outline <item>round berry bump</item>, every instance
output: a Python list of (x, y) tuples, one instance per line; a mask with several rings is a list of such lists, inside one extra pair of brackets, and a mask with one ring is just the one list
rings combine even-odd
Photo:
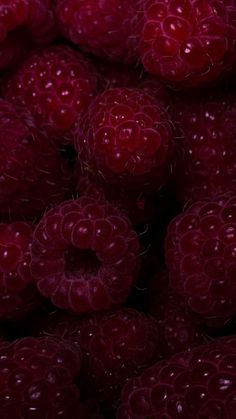
[(192, 98), (188, 95), (179, 98), (172, 106), (172, 114), (177, 130), (176, 136), (179, 145), (176, 164), (175, 181), (177, 188), (177, 193), (178, 197), (183, 204), (214, 196), (229, 190), (236, 192), (236, 101), (234, 95), (226, 95), (222, 92), (214, 94)]
[(159, 348), (160, 344), (157, 324), (153, 318), (133, 309), (122, 308), (115, 311), (97, 314), (80, 319), (71, 316), (62, 312), (55, 312), (41, 320), (34, 330), (37, 334), (61, 337), (72, 342), (81, 348), (83, 356), (83, 367), (82, 374), (83, 390), (86, 397), (92, 396), (101, 402), (108, 404), (116, 404), (122, 387), (128, 378), (138, 374), (148, 366), (151, 365), (160, 358)]
[(68, 201), (51, 210), (42, 218), (35, 231), (32, 246), (32, 256), (31, 271), (36, 280), (39, 291), (46, 297), (50, 298), (57, 307), (71, 310), (75, 313), (80, 313), (107, 309), (113, 306), (121, 304), (128, 296), (131, 288), (136, 279), (137, 272), (139, 265), (139, 243), (137, 234), (133, 231), (130, 221), (122, 215), (111, 204), (88, 197), (82, 197), (74, 201)]
[(4, 100), (0, 100), (0, 212), (6, 219), (10, 218), (10, 220), (23, 218), (34, 219), (42, 214), (48, 206), (57, 204), (57, 203), (70, 196), (73, 185), (73, 172), (58, 150), (51, 144), (46, 136), (36, 128), (31, 116), (21, 108), (15, 108), (10, 104)]
[(106, 91), (100, 95), (92, 102), (87, 114), (78, 126), (75, 145), (79, 151), (82, 162), (87, 170), (91, 171), (109, 183), (113, 183), (140, 190), (140, 184), (144, 188), (152, 188), (156, 189), (163, 185), (170, 171), (170, 157), (172, 153), (172, 136), (167, 113), (160, 103), (148, 94), (138, 89), (114, 88)]
[(0, 414), (1, 418), (15, 418), (19, 417), (30, 418), (44, 418), (48, 417), (57, 418), (69, 418), (73, 419), (82, 418), (82, 408), (79, 390), (75, 383), (77, 377), (80, 369), (80, 351), (70, 343), (54, 338), (34, 338), (30, 337), (17, 340), (12, 343), (0, 343), (0, 360), (1, 380), (0, 397), (1, 401), (0, 408)]
[(195, 87), (211, 83), (232, 69), (235, 64), (235, 52), (236, 30), (235, 18), (236, 6), (234, 1), (210, 0), (140, 0), (140, 20), (138, 26), (139, 48), (143, 64), (147, 71), (162, 78), (167, 83), (176, 87)]
[(69, 39), (80, 47), (98, 56), (106, 57), (112, 60), (127, 62), (131, 62), (138, 58), (136, 53), (137, 47), (137, 40), (134, 33), (135, 27), (137, 9), (136, 11), (136, 1), (120, 0), (106, 0), (102, 1), (90, 0), (58, 0), (56, 11), (62, 33)]
[(30, 261), (30, 250), (32, 239), (33, 228), (31, 224), (24, 222), (17, 222), (9, 224), (0, 223), (0, 319), (7, 320), (5, 319), (18, 320), (24, 317), (25, 315), (34, 310), (41, 304), (42, 300), (35, 286), (34, 281), (31, 275), (29, 267)]
[(13, 76), (9, 78), (5, 90), (5, 97), (13, 103), (21, 103), (31, 112), (39, 126), (44, 128), (54, 139), (60, 143), (65, 143), (72, 142), (72, 137), (68, 133), (82, 113), (86, 110), (96, 90), (97, 79), (95, 70), (92, 65), (78, 52), (73, 50), (66, 46), (54, 46), (42, 49), (31, 54), (18, 69)]
[(214, 326), (222, 326), (235, 315), (236, 299), (235, 279), (236, 265), (235, 257), (236, 241), (236, 229), (235, 225), (236, 213), (236, 196), (224, 195), (209, 201), (200, 201), (194, 204), (184, 212), (170, 222), (166, 239), (166, 260), (170, 273), (170, 287), (183, 297), (185, 303), (193, 312), (197, 313), (200, 320), (205, 323)]
[(121, 406), (118, 410), (117, 419), (161, 418), (189, 418), (193, 419), (208, 418), (231, 418), (235, 417), (236, 409), (235, 405), (236, 389), (236, 369), (235, 365), (236, 353), (236, 338), (234, 337), (220, 338), (214, 342), (175, 355), (166, 361), (162, 361), (154, 365), (146, 370), (138, 377), (129, 381), (123, 389)]

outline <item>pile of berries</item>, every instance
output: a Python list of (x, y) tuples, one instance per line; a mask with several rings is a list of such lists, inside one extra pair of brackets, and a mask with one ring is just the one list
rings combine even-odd
[(236, 0), (1, 0), (0, 9), (0, 419), (236, 419), (236, 61)]

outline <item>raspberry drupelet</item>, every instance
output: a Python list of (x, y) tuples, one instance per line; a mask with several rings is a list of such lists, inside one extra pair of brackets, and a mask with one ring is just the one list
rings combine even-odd
[(159, 0), (140, 0), (139, 5), (140, 12), (138, 28), (139, 48), (143, 64), (147, 71), (162, 78), (168, 84), (174, 87), (181, 88), (197, 87), (203, 85), (209, 85), (232, 70), (235, 65), (236, 22), (235, 21), (236, 5), (234, 0)]
[(0, 118), (1, 122), (0, 137), (0, 214), (7, 220), (18, 220), (23, 218), (32, 219), (41, 216), (50, 205), (55, 205), (65, 199), (70, 197), (73, 189), (74, 178), (73, 171), (55, 146), (50, 143), (48, 137), (36, 127), (32, 118), (23, 108), (15, 108), (9, 103), (0, 98)]
[(108, 309), (113, 306), (119, 305), (126, 300), (136, 279), (139, 267), (139, 255), (140, 249), (138, 237), (132, 227), (131, 222), (114, 207), (106, 202), (87, 197), (80, 197), (78, 200), (65, 202), (47, 212), (35, 229), (31, 251), (32, 255), (31, 271), (36, 280), (39, 291), (46, 297), (51, 299), (55, 306), (72, 311), (76, 314)]
[(168, 115), (164, 107), (150, 95), (138, 89), (114, 88), (106, 91), (94, 99), (76, 131), (75, 146), (79, 153), (84, 172), (89, 171), (106, 182), (141, 192), (145, 190), (157, 190), (165, 184), (171, 171), (171, 160), (173, 148), (172, 133)]
[(170, 359), (158, 363), (143, 372), (140, 376), (129, 381), (125, 386), (123, 390), (121, 407), (118, 410), (117, 419), (137, 419), (146, 418), (155, 419), (159, 418), (172, 419), (184, 418), (189, 419), (203, 419), (216, 418), (233, 419), (236, 414), (236, 406), (235, 402), (236, 394), (236, 368), (235, 364), (236, 352), (236, 338), (234, 337), (220, 338), (214, 342), (174, 355)]
[(16, 418), (50, 418), (57, 419), (61, 418), (72, 419), (84, 418), (82, 405), (80, 399), (80, 393), (78, 388), (75, 383), (81, 366), (80, 354), (79, 350), (70, 343), (54, 338), (45, 337), (41, 338), (26, 337), (15, 341), (11, 343), (0, 343), (0, 364), (1, 376), (0, 399), (0, 415), (1, 419)]
[(153, 364), (160, 358), (160, 353), (159, 349), (160, 343), (157, 324), (155, 320), (150, 316), (129, 308), (122, 308), (114, 311), (99, 314), (99, 313), (81, 318), (75, 317), (63, 312), (55, 312), (48, 316), (39, 320), (39, 324), (34, 327), (34, 332), (40, 335), (44, 335), (53, 336), (71, 341), (81, 349), (83, 358), (82, 363), (81, 381), (83, 388), (83, 395), (85, 398), (94, 397), (99, 401), (109, 406), (116, 405), (119, 398), (122, 387), (128, 379), (138, 374), (147, 367)]
[(96, 92), (97, 80), (97, 74), (92, 64), (78, 52), (66, 46), (59, 45), (46, 48), (33, 52), (7, 81), (4, 94), (6, 99), (15, 104), (19, 103), (23, 105), (31, 112), (35, 119), (38, 126), (44, 128), (48, 133), (58, 144), (71, 143), (73, 142), (70, 132), (74, 125), (80, 117), (81, 113), (85, 111)]
[(166, 262), (170, 272), (170, 287), (183, 298), (187, 307), (197, 314), (199, 320), (207, 325), (215, 327), (222, 327), (235, 315), (236, 293), (235, 279), (236, 265), (235, 259), (236, 237), (236, 229), (235, 225), (236, 215), (236, 197), (225, 194), (208, 201), (201, 201), (197, 202), (170, 222), (165, 244), (166, 252)]

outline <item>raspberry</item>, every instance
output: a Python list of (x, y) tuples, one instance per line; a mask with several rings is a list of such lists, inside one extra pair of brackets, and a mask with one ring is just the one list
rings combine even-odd
[(54, 205), (67, 197), (71, 196), (71, 187), (73, 184), (73, 174), (71, 169), (55, 147), (50, 144), (48, 138), (36, 128), (30, 116), (20, 108), (15, 109), (12, 105), (5, 101), (0, 99), (0, 118), (1, 122), (0, 137), (0, 214), (3, 214), (5, 218), (18, 219), (23, 217), (34, 218), (42, 214), (47, 206)]
[(179, 98), (176, 103), (172, 105), (172, 115), (177, 128), (177, 139), (180, 151), (177, 160), (177, 165), (175, 176), (175, 181), (177, 188), (177, 195), (183, 204), (214, 196), (229, 190), (236, 192), (236, 102), (235, 96), (222, 94), (216, 94), (191, 98), (190, 95)]
[(189, 312), (186, 310), (186, 306), (180, 297), (171, 291), (169, 289), (168, 284), (169, 280), (167, 271), (163, 271), (163, 272), (156, 274), (149, 283), (149, 311), (153, 317), (155, 317), (158, 322), (158, 327), (160, 339), (160, 351), (165, 358), (173, 354), (198, 345), (207, 340), (200, 328), (193, 319)]
[(110, 204), (87, 197), (82, 197), (75, 201), (68, 201), (49, 211), (40, 222), (35, 231), (32, 246), (32, 262), (31, 267), (32, 275), (36, 278), (38, 289), (45, 297), (50, 298), (55, 306), (78, 313), (109, 309), (110, 307), (121, 304), (128, 296), (131, 288), (136, 279), (137, 272), (139, 265), (139, 247), (138, 236), (132, 229), (130, 221), (123, 216)]
[(35, 118), (39, 126), (43, 125), (47, 132), (51, 136), (60, 143), (72, 142), (69, 131), (80, 116), (81, 112), (85, 110), (89, 104), (95, 91), (97, 82), (96, 73), (91, 64), (78, 52), (74, 51), (66, 46), (54, 46), (34, 52), (20, 67), (13, 76), (9, 78), (5, 91), (5, 97), (10, 101), (14, 103), (20, 103), (27, 107)]
[(224, 325), (235, 313), (236, 296), (235, 279), (236, 266), (235, 259), (236, 235), (235, 229), (236, 211), (236, 197), (226, 195), (207, 201), (200, 201), (194, 204), (187, 210), (172, 220), (169, 226), (166, 241), (166, 260), (170, 273), (170, 287), (183, 297), (185, 303), (193, 312), (197, 313), (202, 322), (217, 327)]
[(97, 400), (108, 403), (115, 403), (119, 396), (122, 386), (127, 379), (139, 373), (148, 366), (151, 365), (160, 358), (158, 328), (154, 319), (144, 314), (133, 309), (123, 308), (112, 312), (108, 312), (104, 314), (96, 314), (87, 318), (79, 319), (63, 313), (55, 312), (45, 318), (40, 325), (41, 333), (64, 338), (69, 340), (81, 348), (83, 356), (83, 361), (82, 376), (81, 380), (85, 394), (95, 396)]
[(176, 87), (195, 87), (213, 82), (232, 69), (235, 64), (235, 52), (236, 30), (235, 17), (236, 9), (235, 2), (231, 0), (224, 1), (220, 0), (141, 0), (140, 5), (141, 14), (138, 31), (139, 41), (139, 47), (143, 64), (147, 71), (162, 78), (167, 83)]
[(143, 372), (139, 377), (129, 381), (123, 389), (122, 402), (121, 406), (118, 411), (117, 419), (162, 418), (172, 418), (201, 419), (218, 418), (231, 419), (235, 417), (236, 411), (235, 401), (236, 393), (236, 368), (234, 363), (236, 355), (236, 337), (227, 337), (200, 347), (172, 356), (169, 360), (160, 362)]
[(72, 344), (46, 337), (48, 338), (26, 338), (20, 339), (12, 343), (0, 344), (0, 359), (1, 379), (0, 398), (1, 402), (0, 407), (0, 415), (2, 419), (15, 418), (68, 418), (73, 419), (84, 418), (81, 414), (82, 409), (79, 390), (75, 384), (75, 380), (80, 370), (80, 356), (78, 350), (75, 349)]
[(172, 153), (172, 136), (167, 114), (164, 108), (154, 98), (138, 89), (114, 88), (106, 91), (97, 97), (92, 103), (88, 111), (77, 130), (75, 144), (80, 153), (80, 157), (85, 166), (84, 171), (91, 171), (106, 182), (120, 185), (140, 191), (140, 184), (144, 190), (160, 188), (166, 181), (170, 170), (170, 157)]
[(137, 59), (137, 41), (135, 36), (133, 35), (136, 15), (136, 1), (132, 0), (106, 0), (102, 1), (92, 0), (58, 0), (57, 9), (57, 14), (63, 34), (78, 46), (98, 56), (106, 57), (112, 60), (127, 62), (131, 62)]

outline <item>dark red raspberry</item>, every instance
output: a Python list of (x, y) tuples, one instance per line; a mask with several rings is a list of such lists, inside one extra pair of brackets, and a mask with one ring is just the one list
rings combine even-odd
[(165, 358), (173, 354), (203, 343), (206, 341), (206, 337), (187, 310), (186, 305), (179, 296), (169, 290), (169, 280), (167, 271), (163, 271), (163, 272), (156, 274), (149, 283), (149, 311), (153, 317), (155, 317), (158, 322), (158, 327), (160, 339), (160, 351)]
[(1, 419), (20, 418), (48, 418), (83, 419), (83, 416), (79, 390), (75, 384), (80, 368), (80, 352), (70, 343), (56, 339), (47, 337), (48, 338), (23, 338), (12, 343), (0, 344), (0, 364), (1, 376), (0, 399), (0, 415)]
[(178, 216), (170, 223), (166, 240), (166, 260), (170, 273), (170, 287), (183, 297), (187, 306), (196, 313), (201, 321), (209, 325), (220, 326), (224, 325), (236, 313), (236, 286), (235, 282), (236, 264), (235, 258), (236, 240), (236, 197), (226, 196), (218, 197), (210, 201), (200, 201), (191, 206), (188, 210)]
[(203, 419), (216, 418), (233, 419), (236, 414), (236, 406), (235, 402), (236, 394), (236, 368), (235, 364), (236, 354), (236, 337), (227, 337), (191, 350), (174, 355), (169, 360), (160, 362), (143, 372), (139, 377), (129, 381), (123, 390), (122, 403), (117, 415), (117, 419), (162, 418), (169, 419), (185, 418), (188, 419)]
[(160, 77), (173, 86), (181, 87), (198, 86), (211, 83), (229, 71), (235, 64), (236, 25), (235, 20), (236, 6), (234, 0), (153, 0), (141, 0), (139, 7), (141, 12), (138, 33), (140, 40), (140, 50), (143, 64), (147, 71)]
[(84, 171), (90, 171), (107, 182), (116, 184), (138, 190), (157, 189), (165, 183), (171, 168), (170, 159), (172, 152), (172, 136), (167, 114), (163, 106), (148, 94), (138, 89), (114, 88), (106, 91), (97, 97), (92, 103), (77, 131), (76, 146), (79, 151), (84, 166)]
[(41, 333), (64, 338), (72, 341), (82, 350), (83, 358), (82, 376), (81, 381), (83, 386), (83, 390), (86, 396), (90, 395), (95, 396), (97, 400), (110, 404), (115, 403), (119, 396), (123, 384), (131, 377), (139, 373), (148, 366), (157, 361), (160, 357), (159, 344), (160, 346), (157, 324), (153, 318), (133, 309), (122, 308), (121, 309), (103, 314), (96, 314), (87, 318), (79, 319), (60, 312), (56, 312), (45, 318), (38, 328)]
[(23, 217), (34, 218), (42, 214), (48, 206), (54, 205), (71, 196), (73, 183), (73, 175), (72, 170), (56, 148), (50, 143), (47, 137), (36, 128), (32, 119), (28, 114), (20, 108), (15, 109), (12, 105), (3, 100), (0, 100), (0, 212), (5, 218), (16, 219)]
[(121, 189), (113, 188), (108, 185), (97, 182), (96, 179), (91, 179), (81, 176), (79, 180), (78, 188), (78, 192), (83, 195), (101, 199), (106, 199), (119, 209), (123, 213), (127, 215), (134, 225), (149, 223), (150, 222), (157, 218), (163, 208), (163, 204), (160, 197), (156, 197), (154, 194), (148, 193), (132, 193), (128, 194)]
[(140, 83), (141, 75), (140, 77), (141, 71), (136, 69), (131, 66), (123, 65), (119, 63), (110, 62), (103, 59), (95, 58), (94, 63), (99, 74), (99, 89), (101, 93), (105, 90), (113, 88), (122, 87), (135, 88)]
[(136, 5), (136, 1), (132, 0), (105, 0), (101, 1), (93, 0), (58, 0), (57, 9), (57, 15), (61, 28), (63, 34), (80, 47), (98, 56), (102, 56), (107, 57), (111, 60), (130, 62), (136, 60), (138, 56), (136, 53), (137, 47), (137, 41), (134, 35), (134, 28), (137, 12)]
[(14, 103), (20, 103), (27, 107), (35, 118), (39, 126), (43, 126), (51, 136), (60, 143), (73, 142), (69, 132), (80, 116), (81, 112), (85, 110), (89, 104), (95, 92), (97, 83), (96, 72), (92, 65), (78, 52), (73, 50), (66, 46), (53, 46), (35, 52), (28, 57), (12, 77), (9, 78), (5, 91), (5, 97), (10, 101)]
[(30, 248), (32, 240), (33, 228), (31, 224), (24, 222), (16, 222), (11, 224), (6, 224), (0, 223), (0, 319), (7, 320), (5, 319), (18, 320), (24, 317), (25, 315), (34, 310), (42, 303), (42, 299), (37, 290), (34, 283), (29, 269), (30, 257)]
[(32, 274), (36, 279), (39, 291), (46, 297), (51, 298), (53, 304), (60, 308), (71, 310), (76, 313), (89, 312), (108, 309), (113, 306), (121, 304), (128, 296), (131, 288), (135, 281), (139, 264), (139, 243), (137, 234), (133, 231), (130, 221), (115, 208), (111, 204), (88, 197), (82, 197), (75, 201), (68, 201), (47, 212), (35, 230), (32, 248), (32, 261), (31, 268)]
[(209, 93), (205, 96), (201, 96), (192, 98), (188, 95), (180, 98), (172, 106), (172, 116), (177, 128), (176, 139), (178, 146), (177, 170), (175, 174), (175, 181), (177, 188), (177, 195), (183, 204), (205, 198), (211, 197), (229, 190), (236, 191), (236, 97), (219, 92), (213, 95)]

